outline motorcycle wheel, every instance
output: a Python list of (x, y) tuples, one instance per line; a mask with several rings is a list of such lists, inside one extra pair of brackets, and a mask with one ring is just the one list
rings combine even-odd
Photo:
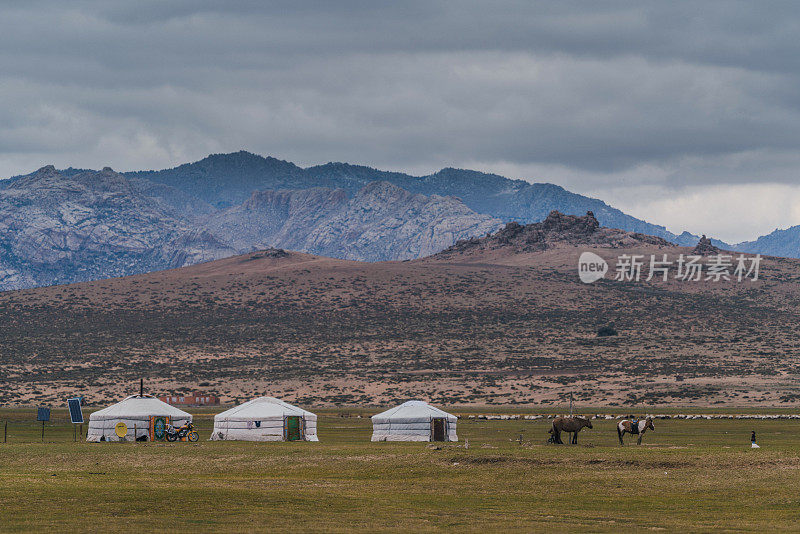
[(178, 439), (177, 434), (167, 434), (166, 437), (167, 441), (170, 442), (174, 442)]
[(198, 432), (195, 431), (191, 431), (188, 435), (188, 441), (192, 442), (196, 442), (199, 440), (199, 436)]

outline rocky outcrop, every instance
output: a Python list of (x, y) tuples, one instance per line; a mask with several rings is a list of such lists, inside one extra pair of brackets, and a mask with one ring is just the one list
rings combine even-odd
[(719, 249), (712, 244), (711, 240), (706, 237), (706, 235), (702, 235), (697, 244), (692, 250), (692, 254), (705, 256), (717, 254), (719, 253)]
[(282, 249), (274, 248), (267, 248), (269, 249), (255, 251), (249, 255), (248, 260), (255, 260), (267, 258), (270, 259), (277, 259), (286, 258), (290, 257), (290, 253)]
[(581, 246), (579, 245), (619, 248), (635, 246), (641, 244), (672, 246), (670, 242), (663, 238), (615, 229), (601, 227), (591, 210), (585, 216), (566, 215), (557, 211), (552, 211), (543, 222), (524, 225), (514, 222), (509, 223), (495, 234), (478, 239), (462, 240), (438, 255), (444, 257), (479, 249), (491, 249), (506, 248), (514, 252), (528, 252), (539, 251), (560, 245)]

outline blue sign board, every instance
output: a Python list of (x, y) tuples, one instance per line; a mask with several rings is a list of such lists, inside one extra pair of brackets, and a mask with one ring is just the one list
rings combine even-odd
[(43, 421), (41, 422), (49, 421), (50, 419), (50, 408), (40, 407), (38, 409), (37, 417), (37, 421)]
[(71, 422), (76, 424), (80, 423), (84, 423), (81, 407), (81, 398), (69, 398), (68, 401), (68, 407), (70, 415)]

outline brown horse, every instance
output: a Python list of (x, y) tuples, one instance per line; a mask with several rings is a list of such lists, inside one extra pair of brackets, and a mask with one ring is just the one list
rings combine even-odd
[(591, 429), (593, 428), (591, 422), (588, 418), (578, 417), (557, 417), (553, 420), (552, 427), (549, 431), (552, 436), (553, 442), (557, 444), (563, 444), (561, 437), (561, 432), (573, 433), (569, 443), (577, 444), (577, 436), (579, 431), (585, 427)]
[(637, 444), (641, 446), (642, 437), (647, 429), (655, 430), (654, 427), (652, 417), (647, 417), (646, 419), (636, 422), (629, 420), (623, 420), (618, 423), (617, 428), (620, 445), (624, 445), (623, 440), (623, 436), (626, 432), (632, 434), (638, 434)]

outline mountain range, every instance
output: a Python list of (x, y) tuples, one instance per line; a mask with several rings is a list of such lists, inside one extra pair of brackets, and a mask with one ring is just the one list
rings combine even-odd
[[(673, 234), (663, 227), (628, 215), (597, 199), (575, 194), (556, 185), (508, 179), (498, 175), (452, 168), (419, 177), (338, 162), (304, 168), (287, 161), (243, 152), (211, 155), (201, 160), (165, 170), (118, 173), (107, 167), (100, 171), (46, 166), (31, 174), (0, 181), (0, 291), (128, 275), (189, 265), (271, 246), (339, 258), (365, 261), (406, 260), (434, 254), (461, 240), (483, 236), (512, 221), (525, 224), (541, 221), (553, 210), (576, 216), (591, 211), (602, 226), (655, 236), (682, 246), (693, 246), (700, 237), (689, 233)], [(800, 229), (795, 226), (738, 246), (712, 240), (721, 249), (796, 257), (800, 254)]]
[(553, 210), (577, 215), (592, 211), (602, 225), (662, 237), (680, 245), (694, 245), (699, 237), (687, 233), (676, 235), (659, 226), (630, 216), (600, 200), (572, 193), (557, 185), (546, 183), (531, 183), (521, 180), (513, 180), (498, 175), (469, 170), (446, 168), (434, 174), (419, 177), (397, 172), (391, 172), (345, 163), (332, 163), (304, 168), (289, 162), (241, 151), (236, 153), (211, 155), (198, 162), (186, 164), (168, 170), (133, 172), (126, 175), (170, 186), (219, 208), (226, 208), (246, 201), (253, 191), (287, 189), (307, 189), (317, 187), (341, 189), (350, 197), (372, 181), (385, 181), (414, 194), (455, 196), (474, 212), (488, 215), (506, 222), (514, 221), (524, 224), (541, 221)]
[(344, 190), (319, 187), (306, 189), (253, 191), (243, 203), (222, 209), (177, 188), (131, 175), (122, 175), (106, 167), (102, 171), (60, 172), (50, 165), (30, 175), (4, 183), (0, 193), (0, 289), (14, 289), (114, 277), (185, 266), (267, 247), (277, 246), (367, 261), (411, 259), (433, 254), (461, 239), (492, 232), (502, 225), (499, 219), (473, 212), (455, 197), (415, 195), (382, 180), (370, 182), (349, 197)]

